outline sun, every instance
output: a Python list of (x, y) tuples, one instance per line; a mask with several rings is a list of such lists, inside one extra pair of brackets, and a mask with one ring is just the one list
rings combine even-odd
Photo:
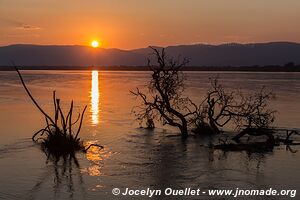
[(97, 40), (93, 40), (91, 43), (91, 45), (93, 48), (97, 48), (101, 46), (101, 43), (98, 41)]

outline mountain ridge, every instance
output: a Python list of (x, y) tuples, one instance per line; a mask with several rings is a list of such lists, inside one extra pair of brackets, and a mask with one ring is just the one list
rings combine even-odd
[[(101, 48), (95, 49), (88, 46), (76, 45), (45, 45), (23, 44), (14, 44), (0, 47), (0, 66), (9, 66), (12, 60), (18, 65), (27, 66), (145, 66), (147, 63), (147, 58), (151, 52), (151, 48), (142, 48), (127, 50), (112, 48)], [(280, 42), (252, 43), (243, 44), (239, 43), (228, 43), (216, 45), (207, 44), (178, 45), (165, 47), (167, 54), (173, 57), (181, 56), (186, 57), (190, 60), (189, 66), (241, 66), (264, 65), (283, 65), (290, 62), (300, 64), (300, 43), (292, 42)], [(164, 47), (155, 47), (159, 49)]]

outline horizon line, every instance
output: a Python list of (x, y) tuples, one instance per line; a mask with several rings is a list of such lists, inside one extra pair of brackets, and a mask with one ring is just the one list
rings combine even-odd
[[(292, 41), (267, 41), (263, 42), (244, 42), (246, 43), (240, 42), (233, 42), (213, 43), (200, 43), (182, 44), (178, 44), (163, 46), (155, 45), (151, 45), (137, 48), (127, 49), (120, 48), (116, 47), (100, 47), (96, 49), (115, 49), (129, 51), (140, 49), (143, 49), (151, 47), (166, 48), (170, 47), (187, 46), (195, 46), (199, 45), (208, 46), (215, 46), (234, 45), (249, 45), (264, 44), (281, 43), (300, 44), (300, 42)], [(68, 44), (42, 44), (22, 43), (17, 43), (15, 44), (11, 44), (0, 46), (0, 48), (14, 46), (38, 46), (45, 47), (49, 46), (74, 47), (78, 46), (79, 47), (87, 47), (94, 48), (88, 45)]]

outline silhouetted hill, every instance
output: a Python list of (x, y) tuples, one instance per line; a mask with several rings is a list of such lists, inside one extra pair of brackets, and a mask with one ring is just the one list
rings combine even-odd
[[(17, 65), (28, 66), (109, 66), (142, 66), (146, 64), (146, 59), (151, 51), (149, 48), (145, 48), (132, 50), (106, 49), (101, 48), (95, 49), (85, 46), (63, 46), (49, 45), (45, 46), (37, 45), (11, 45), (9, 46), (0, 47), (0, 66), (8, 66), (13, 60)], [(190, 59), (189, 66), (241, 66), (264, 65), (283, 65), (290, 62), (300, 64), (300, 44), (287, 42), (273, 42), (271, 43), (238, 44), (234, 43), (218, 45), (203, 45), (205, 44), (190, 45), (170, 46), (166, 48), (167, 53), (173, 56), (181, 55)]]

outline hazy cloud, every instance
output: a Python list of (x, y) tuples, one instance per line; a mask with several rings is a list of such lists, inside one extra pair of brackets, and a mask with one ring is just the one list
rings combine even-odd
[(30, 31), (35, 30), (39, 30), (42, 28), (40, 27), (24, 23), (16, 20), (3, 18), (0, 18), (0, 24), (1, 24), (5, 26), (12, 26), (16, 28), (16, 29)]
[(22, 24), (22, 25), (17, 27), (17, 29), (29, 31), (34, 30), (38, 30), (42, 29), (39, 27), (26, 24)]

